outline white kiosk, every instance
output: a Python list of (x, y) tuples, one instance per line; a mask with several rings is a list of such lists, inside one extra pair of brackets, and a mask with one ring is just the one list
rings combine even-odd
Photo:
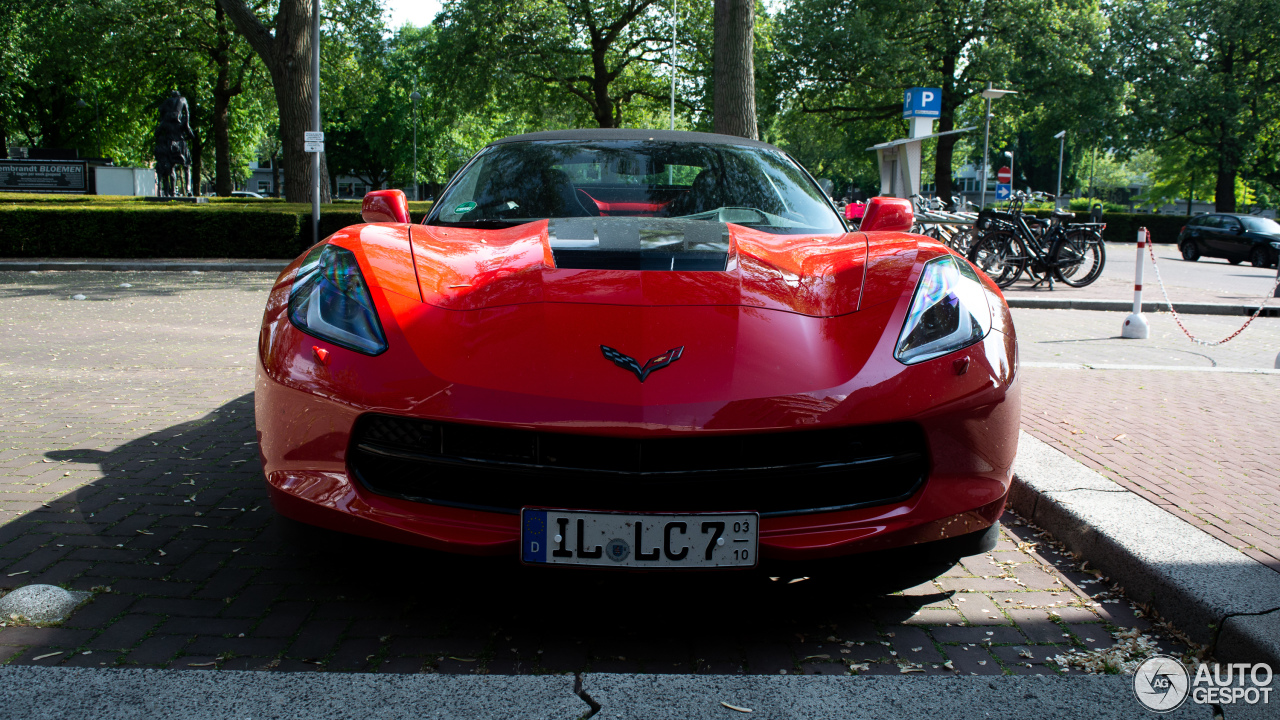
[(974, 130), (975, 126), (939, 133), (932, 133), (933, 123), (941, 114), (941, 89), (914, 87), (904, 92), (903, 117), (910, 121), (909, 137), (876, 145), (866, 149), (877, 153), (881, 180), (880, 194), (886, 196), (909, 198), (920, 193), (922, 145), (923, 141)]

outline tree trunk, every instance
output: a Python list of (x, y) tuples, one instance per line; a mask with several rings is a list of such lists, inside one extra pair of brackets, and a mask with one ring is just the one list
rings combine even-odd
[(599, 48), (593, 48), (593, 69), (592, 92), (594, 99), (593, 114), (600, 128), (616, 128), (614, 101), (609, 94), (610, 79), (605, 56), (607, 45)]
[[(311, 109), (314, 92), (319, 92), (311, 83), (311, 54), (312, 0), (280, 0), (274, 23), (274, 36), (259, 20), (243, 0), (218, 0), (236, 27), (263, 61), (271, 76), (279, 115), (279, 128), (283, 160), (285, 199), (292, 203), (310, 203), (314, 180), (311, 155), (304, 151), (304, 133), (312, 129)], [(331, 196), (327, 182), (321, 182), (321, 202), (331, 202)], [(327, 169), (323, 153), (321, 159), (321, 181), (327, 180)]]
[(280, 197), (280, 184), (281, 186), (280, 176), (279, 155), (274, 149), (271, 156), (272, 178), (272, 188), (271, 197)]
[(1226, 152), (1219, 154), (1215, 188), (1215, 212), (1234, 213), (1236, 210), (1235, 183), (1238, 171), (1232, 159)]
[(714, 0), (714, 37), (713, 56), (714, 74), (713, 129), (717, 133), (739, 136), (758, 140), (755, 94), (753, 57), (754, 3), (750, 0)]
[(227, 198), (234, 189), (231, 174), (230, 162), (229, 107), (231, 98), (240, 93), (240, 85), (232, 89), (230, 81), (230, 55), (231, 39), (225, 21), (225, 12), (221, 5), (215, 4), (215, 20), (218, 39), (213, 49), (213, 59), (217, 69), (217, 79), (213, 90), (214, 104), (212, 123), (213, 127), (215, 158), (215, 171), (214, 190), (216, 195)]
[(225, 92), (225, 68), (220, 67), (217, 84), (214, 90), (214, 107), (212, 120), (215, 150), (215, 180), (214, 184), (215, 194), (222, 197), (228, 197), (234, 189), (231, 176), (229, 125), (229, 106), (232, 95)]

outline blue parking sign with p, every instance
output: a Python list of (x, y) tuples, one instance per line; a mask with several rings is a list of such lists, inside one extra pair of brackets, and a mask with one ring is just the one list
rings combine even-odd
[(919, 117), (926, 118), (935, 118), (940, 117), (941, 109), (941, 88), (934, 88), (914, 87), (904, 92), (903, 118)]
[(995, 196), (996, 200), (1008, 200), (1011, 196), (1011, 184), (1003, 183), (999, 183), (996, 185)]

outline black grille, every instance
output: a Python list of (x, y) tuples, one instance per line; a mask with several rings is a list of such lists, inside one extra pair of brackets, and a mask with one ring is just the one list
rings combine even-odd
[(371, 414), (359, 418), (352, 436), (348, 463), (358, 480), (374, 493), (421, 502), (512, 513), (525, 506), (646, 512), (755, 511), (765, 515), (801, 514), (884, 504), (909, 498), (923, 483), (929, 468), (924, 436), (919, 427), (911, 423), (803, 431), (635, 439), (546, 432), (438, 422)]

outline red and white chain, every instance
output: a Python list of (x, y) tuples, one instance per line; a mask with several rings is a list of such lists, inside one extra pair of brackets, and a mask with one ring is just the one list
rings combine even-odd
[(1268, 295), (1245, 323), (1237, 330), (1223, 339), (1216, 342), (1211, 342), (1199, 339), (1189, 332), (1183, 324), (1180, 317), (1169, 298), (1168, 294), (1161, 277), (1154, 252), (1154, 248), (1149, 231), (1147, 231), (1147, 244), (1155, 273), (1166, 302), (1177, 325), (1190, 340), (1200, 345), (1213, 347), (1223, 344), (1235, 338), (1247, 328), (1260, 314), (1280, 286), (1280, 274), (1278, 274), (1276, 282), (1271, 289)]

